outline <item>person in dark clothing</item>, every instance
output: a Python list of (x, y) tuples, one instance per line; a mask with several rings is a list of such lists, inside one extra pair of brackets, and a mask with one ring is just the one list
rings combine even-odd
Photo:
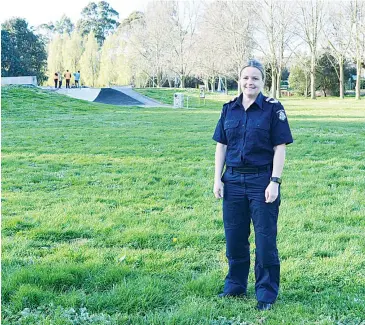
[(54, 74), (54, 78), (55, 88), (57, 88), (58, 84), (58, 73), (57, 72)]
[(79, 84), (80, 78), (80, 71), (77, 71), (77, 72), (73, 74), (75, 79), (75, 87), (77, 88), (81, 85)]
[[(223, 198), (223, 219), (226, 241), (226, 254), (229, 265), (229, 270), (225, 280), (225, 285), (220, 297), (235, 296), (245, 296), (247, 292), (247, 285), (250, 266), (250, 224), (252, 220), (255, 232), (256, 257), (255, 262), (255, 288), (258, 310), (270, 310), (278, 295), (280, 278), (280, 262), (276, 243), (277, 231), (277, 224), (280, 202), (280, 192), (281, 176), (284, 166), (286, 145), (293, 142), (286, 113), (281, 103), (274, 99), (266, 97), (261, 93), (264, 86), (265, 70), (261, 63), (255, 60), (249, 60), (246, 65), (242, 68), (240, 77), (241, 95), (223, 106), (222, 112), (214, 133), (213, 139), (217, 142), (215, 156), (215, 176), (213, 192), (217, 199)], [(223, 166), (227, 166), (222, 176)]]

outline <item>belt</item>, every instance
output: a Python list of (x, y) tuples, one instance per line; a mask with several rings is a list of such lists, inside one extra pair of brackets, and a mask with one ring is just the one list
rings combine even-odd
[(242, 174), (252, 174), (269, 171), (273, 168), (272, 167), (271, 165), (264, 165), (266, 166), (250, 167), (227, 167), (227, 168), (232, 170), (232, 172), (234, 172)]

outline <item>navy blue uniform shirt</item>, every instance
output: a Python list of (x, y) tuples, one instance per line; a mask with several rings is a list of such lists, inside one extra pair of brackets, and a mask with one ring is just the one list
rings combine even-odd
[(221, 116), (217, 124), (213, 137), (214, 141), (227, 145), (226, 158), (226, 166), (236, 167), (251, 166), (261, 166), (273, 163), (274, 152), (273, 147), (282, 144), (288, 144), (293, 142), (293, 140), (285, 111), (281, 103), (271, 98), (265, 97), (260, 93), (253, 104), (245, 111), (242, 102), (243, 93), (232, 101), (223, 105)]

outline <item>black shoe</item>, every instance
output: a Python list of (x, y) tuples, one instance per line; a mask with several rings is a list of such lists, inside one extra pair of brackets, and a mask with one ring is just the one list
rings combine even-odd
[(273, 305), (274, 304), (270, 303), (258, 302), (256, 308), (257, 309), (261, 311), (269, 310), (272, 309)]
[(243, 293), (239, 294), (227, 293), (224, 292), (217, 295), (219, 296), (217, 297), (221, 298), (230, 297), (241, 298), (245, 298), (246, 296), (247, 295)]

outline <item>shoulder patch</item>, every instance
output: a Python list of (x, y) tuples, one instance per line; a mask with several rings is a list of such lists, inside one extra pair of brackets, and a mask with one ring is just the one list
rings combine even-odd
[(267, 102), (275, 104), (273, 103), (279, 103), (279, 101), (273, 98), (269, 97), (268, 97), (264, 100)]
[(278, 119), (284, 122), (287, 119), (286, 114), (284, 110), (285, 109), (281, 109), (276, 112)]

